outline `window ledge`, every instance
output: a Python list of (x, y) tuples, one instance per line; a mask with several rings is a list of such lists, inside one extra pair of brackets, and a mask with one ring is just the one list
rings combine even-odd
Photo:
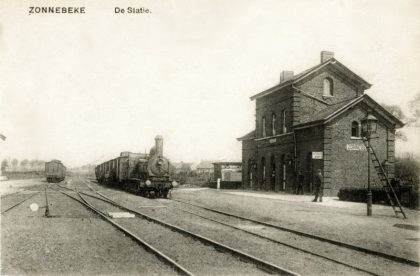
[(362, 137), (355, 137), (353, 136), (349, 139), (354, 140), (362, 140)]

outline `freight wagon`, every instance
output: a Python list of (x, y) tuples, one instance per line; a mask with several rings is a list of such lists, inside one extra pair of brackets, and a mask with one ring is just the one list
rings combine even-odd
[(66, 168), (62, 163), (61, 161), (57, 160), (53, 160), (45, 163), (45, 173), (47, 182), (52, 183), (50, 182), (56, 183), (64, 180), (66, 175)]

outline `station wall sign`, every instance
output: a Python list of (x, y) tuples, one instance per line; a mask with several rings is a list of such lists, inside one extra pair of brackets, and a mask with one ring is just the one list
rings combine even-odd
[(367, 148), (363, 145), (357, 144), (347, 144), (346, 146), (346, 150), (349, 151), (365, 151), (366, 149)]
[(323, 153), (322, 151), (320, 152), (312, 152), (312, 159), (323, 159)]

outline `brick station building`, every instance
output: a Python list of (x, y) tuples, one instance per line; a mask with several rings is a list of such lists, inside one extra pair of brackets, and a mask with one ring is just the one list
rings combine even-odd
[[(242, 172), (243, 188), (291, 192), (295, 191), (296, 173), (300, 170), (304, 177), (304, 192), (312, 192), (312, 183), (317, 169), (321, 169), (324, 176), (324, 194), (335, 196), (342, 187), (367, 187), (367, 150), (361, 138), (361, 121), (367, 116), (368, 112), (378, 119), (377, 132), (372, 136), (371, 144), (381, 163), (386, 161), (388, 177), (393, 178), (394, 168), (395, 130), (402, 127), (403, 123), (363, 92), (372, 86), (333, 57), (335, 53), (324, 51), (321, 54), (321, 63), (296, 75), (291, 71), (282, 71), (279, 84), (251, 97), (256, 103), (256, 120), (255, 130), (238, 139), (242, 144), (242, 156), (243, 168)], [(372, 185), (382, 186), (372, 165), (371, 172)]]

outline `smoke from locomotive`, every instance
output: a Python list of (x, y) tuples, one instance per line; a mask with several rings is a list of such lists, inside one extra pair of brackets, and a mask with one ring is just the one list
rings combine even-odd
[(95, 171), (96, 177), (99, 183), (108, 183), (133, 193), (149, 197), (158, 197), (167, 198), (169, 192), (173, 187), (169, 177), (170, 173), (170, 163), (168, 159), (163, 156), (163, 137), (159, 135), (155, 139), (155, 146), (150, 150), (149, 154), (143, 153), (121, 152), (120, 156), (96, 166)]

